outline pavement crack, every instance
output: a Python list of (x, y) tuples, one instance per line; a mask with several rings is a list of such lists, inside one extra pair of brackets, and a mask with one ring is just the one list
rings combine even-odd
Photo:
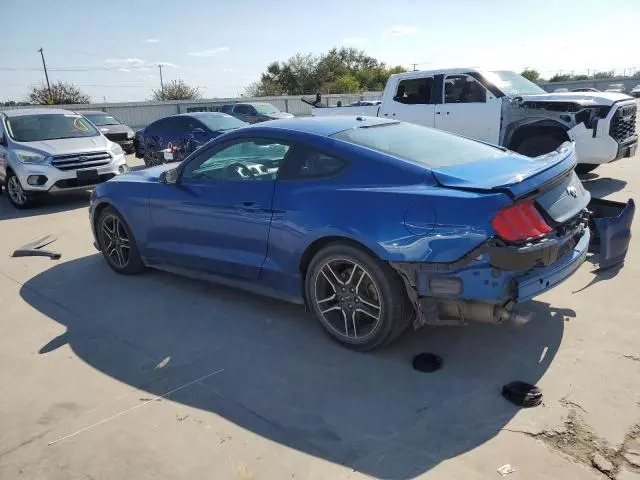
[(55, 428), (50, 428), (46, 430), (27, 439), (15, 446), (1, 452), (0, 453), (0, 458), (10, 454), (38, 440), (43, 437)]
[(579, 410), (583, 412), (584, 413), (588, 413), (586, 409), (581, 406), (581, 405), (575, 402), (568, 400), (567, 396), (563, 396), (559, 401), (559, 403), (563, 406), (567, 408), (574, 408)]
[[(635, 465), (629, 462), (625, 455), (640, 448), (640, 424), (633, 425), (629, 430), (621, 446), (617, 449), (610, 446), (606, 441), (595, 434), (592, 428), (581, 419), (575, 409), (571, 409), (564, 423), (564, 429), (550, 429), (535, 433), (529, 431), (503, 428), (502, 430), (522, 434), (541, 441), (550, 448), (566, 455), (576, 462), (597, 470), (614, 480), (618, 472), (623, 465), (627, 468), (636, 469)], [(572, 405), (574, 402), (568, 402), (565, 397), (563, 405)], [(585, 411), (581, 407), (577, 406), (580, 410)]]

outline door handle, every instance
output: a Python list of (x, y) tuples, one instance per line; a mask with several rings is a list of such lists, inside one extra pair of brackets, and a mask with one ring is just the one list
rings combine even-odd
[(436, 111), (436, 115), (440, 115), (442, 113), (438, 111), (437, 113)]

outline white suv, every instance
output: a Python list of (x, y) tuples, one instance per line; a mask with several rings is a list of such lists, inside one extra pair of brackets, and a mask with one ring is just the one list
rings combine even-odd
[(84, 117), (72, 111), (57, 109), (42, 108), (15, 110), (0, 112), (0, 184), (5, 186), (9, 201), (17, 208), (26, 208), (32, 205), (32, 200), (38, 195), (84, 189), (94, 186), (128, 170), (123, 150), (119, 145), (110, 141)]

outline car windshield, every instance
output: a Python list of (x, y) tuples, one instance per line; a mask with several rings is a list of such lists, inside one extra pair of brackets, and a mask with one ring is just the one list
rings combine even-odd
[(197, 116), (198, 120), (202, 122), (208, 128), (213, 131), (223, 131), (230, 130), (242, 127), (247, 125), (247, 123), (236, 118), (232, 116), (227, 115), (221, 116), (213, 115), (211, 116)]
[(15, 141), (22, 142), (29, 142), (58, 139), (99, 136), (100, 134), (97, 130), (91, 123), (81, 116), (76, 114), (42, 114), (38, 115), (26, 115), (9, 118), (7, 120), (7, 129), (9, 134)]
[(279, 111), (277, 108), (270, 104), (255, 104), (253, 105), (258, 114), (269, 114), (278, 113)]
[(85, 114), (84, 116), (94, 124), (94, 125), (99, 126), (114, 125), (118, 125), (122, 123), (115, 117), (110, 115), (104, 114)]
[(408, 123), (388, 123), (369, 127), (354, 128), (337, 133), (331, 136), (339, 139), (424, 165), (431, 168), (452, 166), (489, 158), (504, 156), (505, 152), (495, 147), (437, 130)]
[(547, 93), (539, 86), (523, 77), (522, 76), (510, 71), (491, 71), (489, 72), (483, 72), (483, 76), (501, 90), (505, 95), (510, 96), (538, 94), (543, 94)]

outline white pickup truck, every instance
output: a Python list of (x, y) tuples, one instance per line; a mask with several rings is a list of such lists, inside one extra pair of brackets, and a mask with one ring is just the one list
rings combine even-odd
[(634, 155), (638, 141), (635, 127), (637, 106), (635, 99), (621, 93), (605, 92), (583, 92), (549, 93), (516, 73), (507, 71), (487, 71), (471, 68), (428, 71), (415, 71), (392, 75), (387, 82), (380, 105), (336, 107), (326, 107), (317, 97), (312, 109), (312, 116), (337, 115), (362, 115), (386, 117), (437, 128), (493, 144), (498, 144), (528, 156), (536, 156), (552, 151), (568, 140), (575, 141), (579, 164), (576, 169), (581, 174), (595, 169), (598, 165)]

